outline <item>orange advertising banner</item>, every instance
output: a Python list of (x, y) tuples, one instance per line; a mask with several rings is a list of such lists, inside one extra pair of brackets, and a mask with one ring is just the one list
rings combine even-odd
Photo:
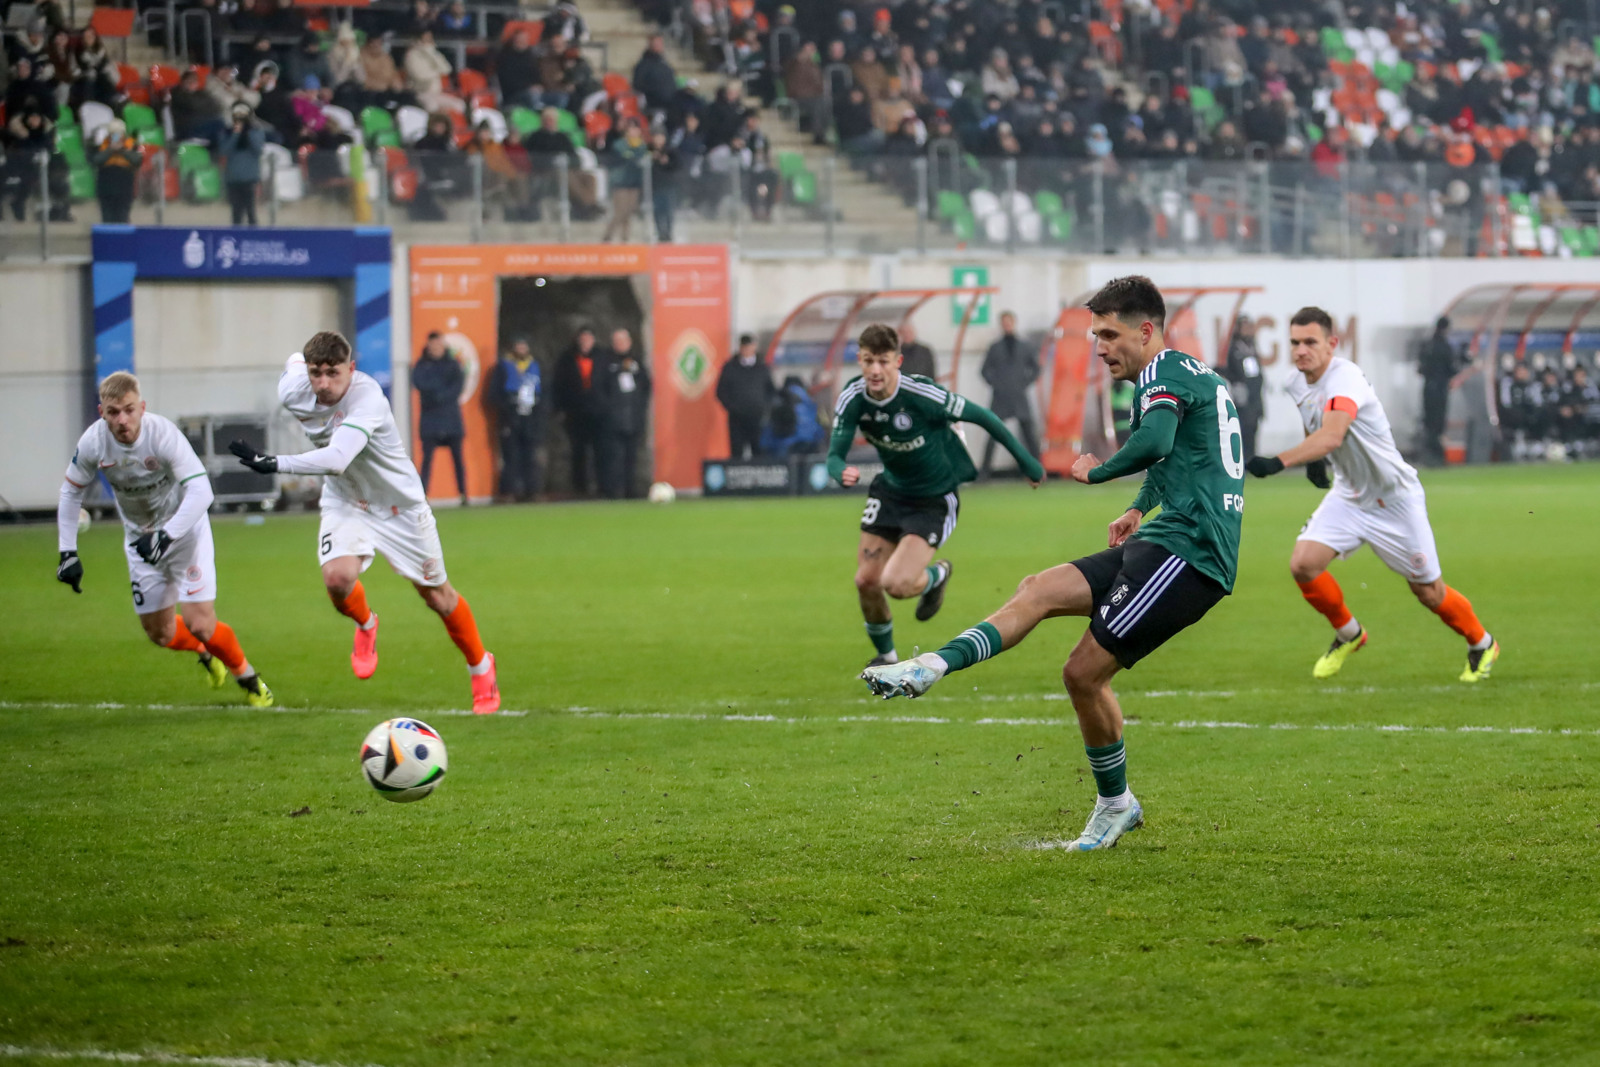
[(1046, 341), (1044, 355), (1053, 365), (1050, 393), (1046, 407), (1043, 464), (1050, 473), (1064, 477), (1083, 449), (1083, 432), (1090, 365), (1091, 345), (1088, 339), (1090, 314), (1086, 308), (1064, 311), (1053, 337)]
[(728, 251), (726, 245), (684, 246), (665, 245), (653, 248), (652, 309), (652, 346), (654, 449), (654, 479), (681, 488), (700, 488), (703, 459), (728, 455), (727, 415), (714, 396), (717, 379), (731, 348), (731, 317)]
[[(465, 380), (461, 402), (466, 435), (467, 495), (477, 498), (493, 495), (496, 469), (494, 448), (479, 392), (499, 356), (499, 282), (502, 277), (650, 275), (651, 308), (645, 309), (652, 325), (650, 350), (655, 387), (653, 403), (655, 478), (685, 489), (700, 486), (700, 460), (727, 454), (726, 417), (714, 397), (715, 381), (730, 348), (730, 270), (726, 246), (526, 245), (462, 245), (411, 247), (411, 339), (406, 358), (414, 364), (430, 331), (440, 331), (452, 356), (462, 364)], [(437, 462), (427, 489), (430, 497), (451, 498), (460, 495), (450, 462)], [(416, 440), (415, 403), (411, 437)]]

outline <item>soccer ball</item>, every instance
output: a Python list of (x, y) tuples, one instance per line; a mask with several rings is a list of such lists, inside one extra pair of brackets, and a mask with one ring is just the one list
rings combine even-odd
[(80, 534), (86, 532), (90, 529), (92, 522), (90, 513), (85, 508), (80, 508), (78, 519), (78, 529)]
[(668, 482), (656, 482), (651, 485), (648, 491), (648, 498), (651, 503), (662, 504), (669, 504), (675, 501), (676, 495), (675, 488)]
[(361, 765), (367, 780), (385, 799), (396, 802), (407, 802), (419, 800), (431, 794), (445, 775), (448, 763), (445, 745), (437, 732), (422, 721), (408, 718), (396, 718), (377, 724), (366, 737), (361, 748)]

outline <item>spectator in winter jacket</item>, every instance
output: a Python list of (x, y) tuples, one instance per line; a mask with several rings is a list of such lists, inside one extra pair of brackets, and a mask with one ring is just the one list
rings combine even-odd
[(1437, 321), (1434, 333), (1424, 345), (1419, 355), (1418, 371), (1424, 382), (1422, 412), (1422, 452), (1426, 463), (1440, 466), (1444, 461), (1442, 437), (1445, 430), (1449, 385), (1456, 372), (1463, 366), (1463, 360), (1448, 338), (1450, 319), (1441, 316)]
[(613, 140), (608, 153), (611, 165), (610, 184), (612, 212), (602, 239), (609, 243), (615, 233), (624, 242), (629, 240), (632, 217), (638, 211), (644, 182), (643, 169), (650, 161), (650, 150), (637, 120), (627, 120), (621, 137)]
[(465, 101), (444, 91), (444, 80), (453, 72), (450, 63), (437, 47), (431, 30), (425, 30), (407, 51), (404, 60), (406, 87), (414, 94), (419, 105), (431, 113), (447, 110), (464, 113), (466, 108)]
[(200, 89), (198, 70), (190, 68), (183, 72), (179, 85), (172, 90), (169, 101), (169, 113), (172, 119), (174, 136), (179, 140), (203, 140), (214, 144), (228, 124), (223, 116), (228, 114), (214, 96)]
[(518, 29), (496, 58), (495, 73), (500, 85), (503, 103), (506, 109), (518, 106), (538, 110), (542, 103), (540, 91), (539, 58), (531, 44), (528, 33)]
[[(1017, 320), (1014, 313), (1007, 311), (999, 316), (1003, 336), (989, 346), (981, 370), (982, 376), (992, 389), (990, 408), (1001, 420), (1014, 419), (1018, 424), (1020, 437), (1029, 454), (1037, 457), (1039, 453), (1038, 437), (1028, 396), (1028, 389), (1039, 376), (1040, 370), (1037, 354), (1016, 333)], [(992, 440), (985, 447), (980, 474), (987, 479), (991, 472), (994, 447)]]
[(454, 354), (447, 348), (442, 334), (435, 330), (429, 334), (423, 350), (411, 373), (411, 384), (419, 396), (418, 434), (421, 446), (421, 477), (425, 491), (429, 485), (435, 451), (441, 447), (449, 449), (453, 460), (457, 491), (464, 507), (467, 503), (466, 476), (463, 455), (464, 428), (460, 405), (464, 384), (464, 372)]
[(730, 444), (730, 458), (735, 460), (748, 459), (759, 453), (759, 441), (768, 410), (777, 396), (768, 366), (760, 359), (753, 335), (745, 334), (740, 337), (738, 353), (724, 364), (716, 388), (716, 397), (727, 413)]
[(543, 466), (541, 452), (543, 441), (546, 405), (542, 385), (541, 368), (525, 338), (516, 338), (509, 352), (502, 355), (490, 375), (485, 395), (494, 415), (502, 465), (498, 492), (499, 498), (524, 502), (534, 498), (542, 489)]
[(267, 134), (244, 104), (234, 106), (229, 128), (218, 138), (218, 152), (225, 157), (223, 175), (234, 226), (257, 226), (256, 197), (261, 175), (261, 162)]
[(933, 379), (937, 376), (936, 362), (934, 354), (930, 347), (918, 341), (914, 324), (908, 321), (901, 325), (900, 331), (902, 361), (900, 369), (902, 374), (918, 375)]
[(125, 124), (120, 120), (113, 120), (107, 127), (105, 138), (90, 160), (96, 171), (96, 193), (103, 223), (125, 223), (129, 221), (136, 180), (143, 158), (135, 140), (127, 134)]
[(570, 446), (571, 480), (572, 491), (580, 496), (589, 494), (591, 462), (595, 464), (601, 409), (599, 381), (603, 374), (605, 353), (596, 348), (594, 331), (586, 325), (578, 331), (572, 345), (566, 349), (558, 360), (553, 377), (552, 399), (556, 410), (561, 414)]
[(1244, 460), (1256, 455), (1256, 438), (1258, 426), (1264, 412), (1263, 379), (1258, 353), (1255, 324), (1246, 316), (1240, 315), (1237, 320), (1228, 348), (1224, 372), (1238, 415), (1240, 425)]
[(655, 34), (650, 37), (648, 47), (636, 64), (633, 72), (632, 87), (645, 98), (645, 106), (652, 111), (665, 109), (678, 88), (675, 72), (665, 56), (665, 41), (663, 35)]
[(797, 106), (802, 131), (810, 133), (815, 144), (824, 144), (830, 120), (827, 110), (822, 72), (815, 42), (806, 41), (801, 47), (798, 53), (790, 59), (784, 70), (785, 90)]
[(610, 350), (600, 364), (597, 387), (602, 413), (597, 449), (598, 473), (602, 494), (611, 499), (634, 497), (637, 493), (636, 465), (648, 426), (652, 383), (650, 372), (643, 356), (635, 350), (631, 334), (626, 329), (617, 329), (612, 334)]
[(237, 68), (230, 65), (222, 65), (215, 69), (207, 80), (205, 91), (215, 100), (221, 115), (230, 115), (234, 104), (242, 103), (253, 109), (259, 105), (260, 95), (253, 89), (241, 82), (237, 75)]

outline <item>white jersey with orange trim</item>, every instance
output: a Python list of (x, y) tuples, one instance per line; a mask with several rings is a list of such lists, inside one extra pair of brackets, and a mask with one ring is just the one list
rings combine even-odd
[(1360, 369), (1347, 359), (1335, 355), (1315, 384), (1308, 384), (1303, 374), (1294, 374), (1286, 389), (1298, 407), (1307, 434), (1321, 427), (1325, 411), (1344, 410), (1354, 416), (1343, 442), (1327, 456), (1335, 472), (1332, 492), (1364, 508), (1381, 506), (1384, 497), (1408, 494), (1421, 489), (1416, 470), (1405, 461), (1394, 442), (1392, 428), (1378, 396)]
[(357, 370), (343, 399), (327, 407), (317, 402), (301, 352), (289, 357), (279, 383), (279, 399), (320, 451), (329, 447), (341, 426), (360, 431), (367, 439), (336, 473), (313, 462), (297, 463), (299, 456), (279, 456), (279, 470), (288, 473), (323, 473), (323, 504), (342, 503), (377, 515), (393, 515), (427, 502), (419, 475), (409, 455), (388, 402), (376, 380)]
[(165, 527), (176, 515), (185, 493), (184, 484), (206, 476), (205, 468), (186, 437), (171, 420), (148, 411), (143, 415), (139, 436), (130, 446), (119, 443), (104, 420), (98, 420), (85, 430), (64, 476), (68, 484), (78, 491), (84, 490), (102, 474), (111, 488), (123, 523), (131, 537)]

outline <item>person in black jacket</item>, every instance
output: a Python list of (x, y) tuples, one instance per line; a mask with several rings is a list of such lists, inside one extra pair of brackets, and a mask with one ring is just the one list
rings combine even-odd
[(460, 409), (460, 402), (464, 384), (464, 373), (460, 364), (447, 347), (441, 333), (435, 331), (430, 333), (418, 361), (412, 368), (411, 383), (419, 396), (419, 436), (421, 443), (421, 477), (425, 490), (429, 483), (434, 453), (440, 447), (448, 448), (452, 456), (457, 488), (463, 507), (468, 503), (463, 450), (464, 427)]
[(933, 351), (929, 346), (918, 341), (914, 325), (908, 321), (901, 325), (900, 332), (902, 361), (900, 369), (902, 374), (918, 375), (933, 379), (937, 378), (936, 360)]
[(647, 49), (641, 56), (635, 66), (632, 78), (632, 88), (644, 96), (646, 108), (652, 112), (665, 110), (677, 89), (677, 76), (665, 54), (665, 39), (660, 33), (649, 37)]
[[(990, 410), (1002, 420), (1013, 419), (1018, 423), (1020, 437), (1029, 454), (1037, 458), (1039, 454), (1038, 437), (1027, 392), (1041, 372), (1037, 354), (1016, 335), (1016, 315), (1006, 310), (1000, 317), (1002, 337), (994, 342), (987, 351), (981, 370), (984, 379), (992, 388)], [(991, 472), (995, 444), (991, 438), (986, 445), (981, 466), (981, 477), (988, 478)]]
[(1434, 333), (1423, 346), (1419, 356), (1418, 372), (1423, 379), (1423, 412), (1422, 451), (1425, 464), (1442, 465), (1445, 459), (1442, 441), (1446, 423), (1449, 383), (1462, 364), (1459, 354), (1447, 337), (1451, 321), (1445, 316), (1437, 320)]
[(596, 387), (602, 412), (596, 442), (598, 477), (602, 494), (613, 499), (632, 497), (637, 494), (636, 469), (641, 440), (648, 426), (652, 383), (650, 373), (642, 355), (635, 350), (631, 335), (626, 329), (616, 329), (612, 335), (610, 349), (596, 365)]
[(540, 363), (534, 358), (526, 338), (518, 338), (492, 369), (485, 396), (495, 416), (502, 466), (498, 492), (501, 498), (527, 502), (541, 491), (543, 470), (539, 452), (543, 439), (546, 406), (542, 387)]
[(735, 460), (753, 458), (760, 453), (760, 439), (767, 412), (777, 394), (768, 366), (759, 358), (754, 337), (747, 333), (739, 338), (739, 348), (735, 357), (726, 362), (719, 376), (716, 391), (717, 400), (727, 412), (730, 444), (729, 458)]
[(577, 495), (588, 495), (590, 488), (589, 473), (592, 459), (598, 469), (597, 436), (601, 412), (599, 390), (605, 354), (595, 349), (595, 332), (586, 325), (578, 331), (573, 344), (566, 349), (558, 360), (553, 377), (552, 397), (556, 410), (561, 413), (571, 452), (571, 490)]
[(1257, 430), (1264, 412), (1263, 379), (1256, 343), (1256, 327), (1248, 317), (1241, 315), (1237, 320), (1231, 337), (1223, 370), (1238, 413), (1244, 458), (1255, 455)]

